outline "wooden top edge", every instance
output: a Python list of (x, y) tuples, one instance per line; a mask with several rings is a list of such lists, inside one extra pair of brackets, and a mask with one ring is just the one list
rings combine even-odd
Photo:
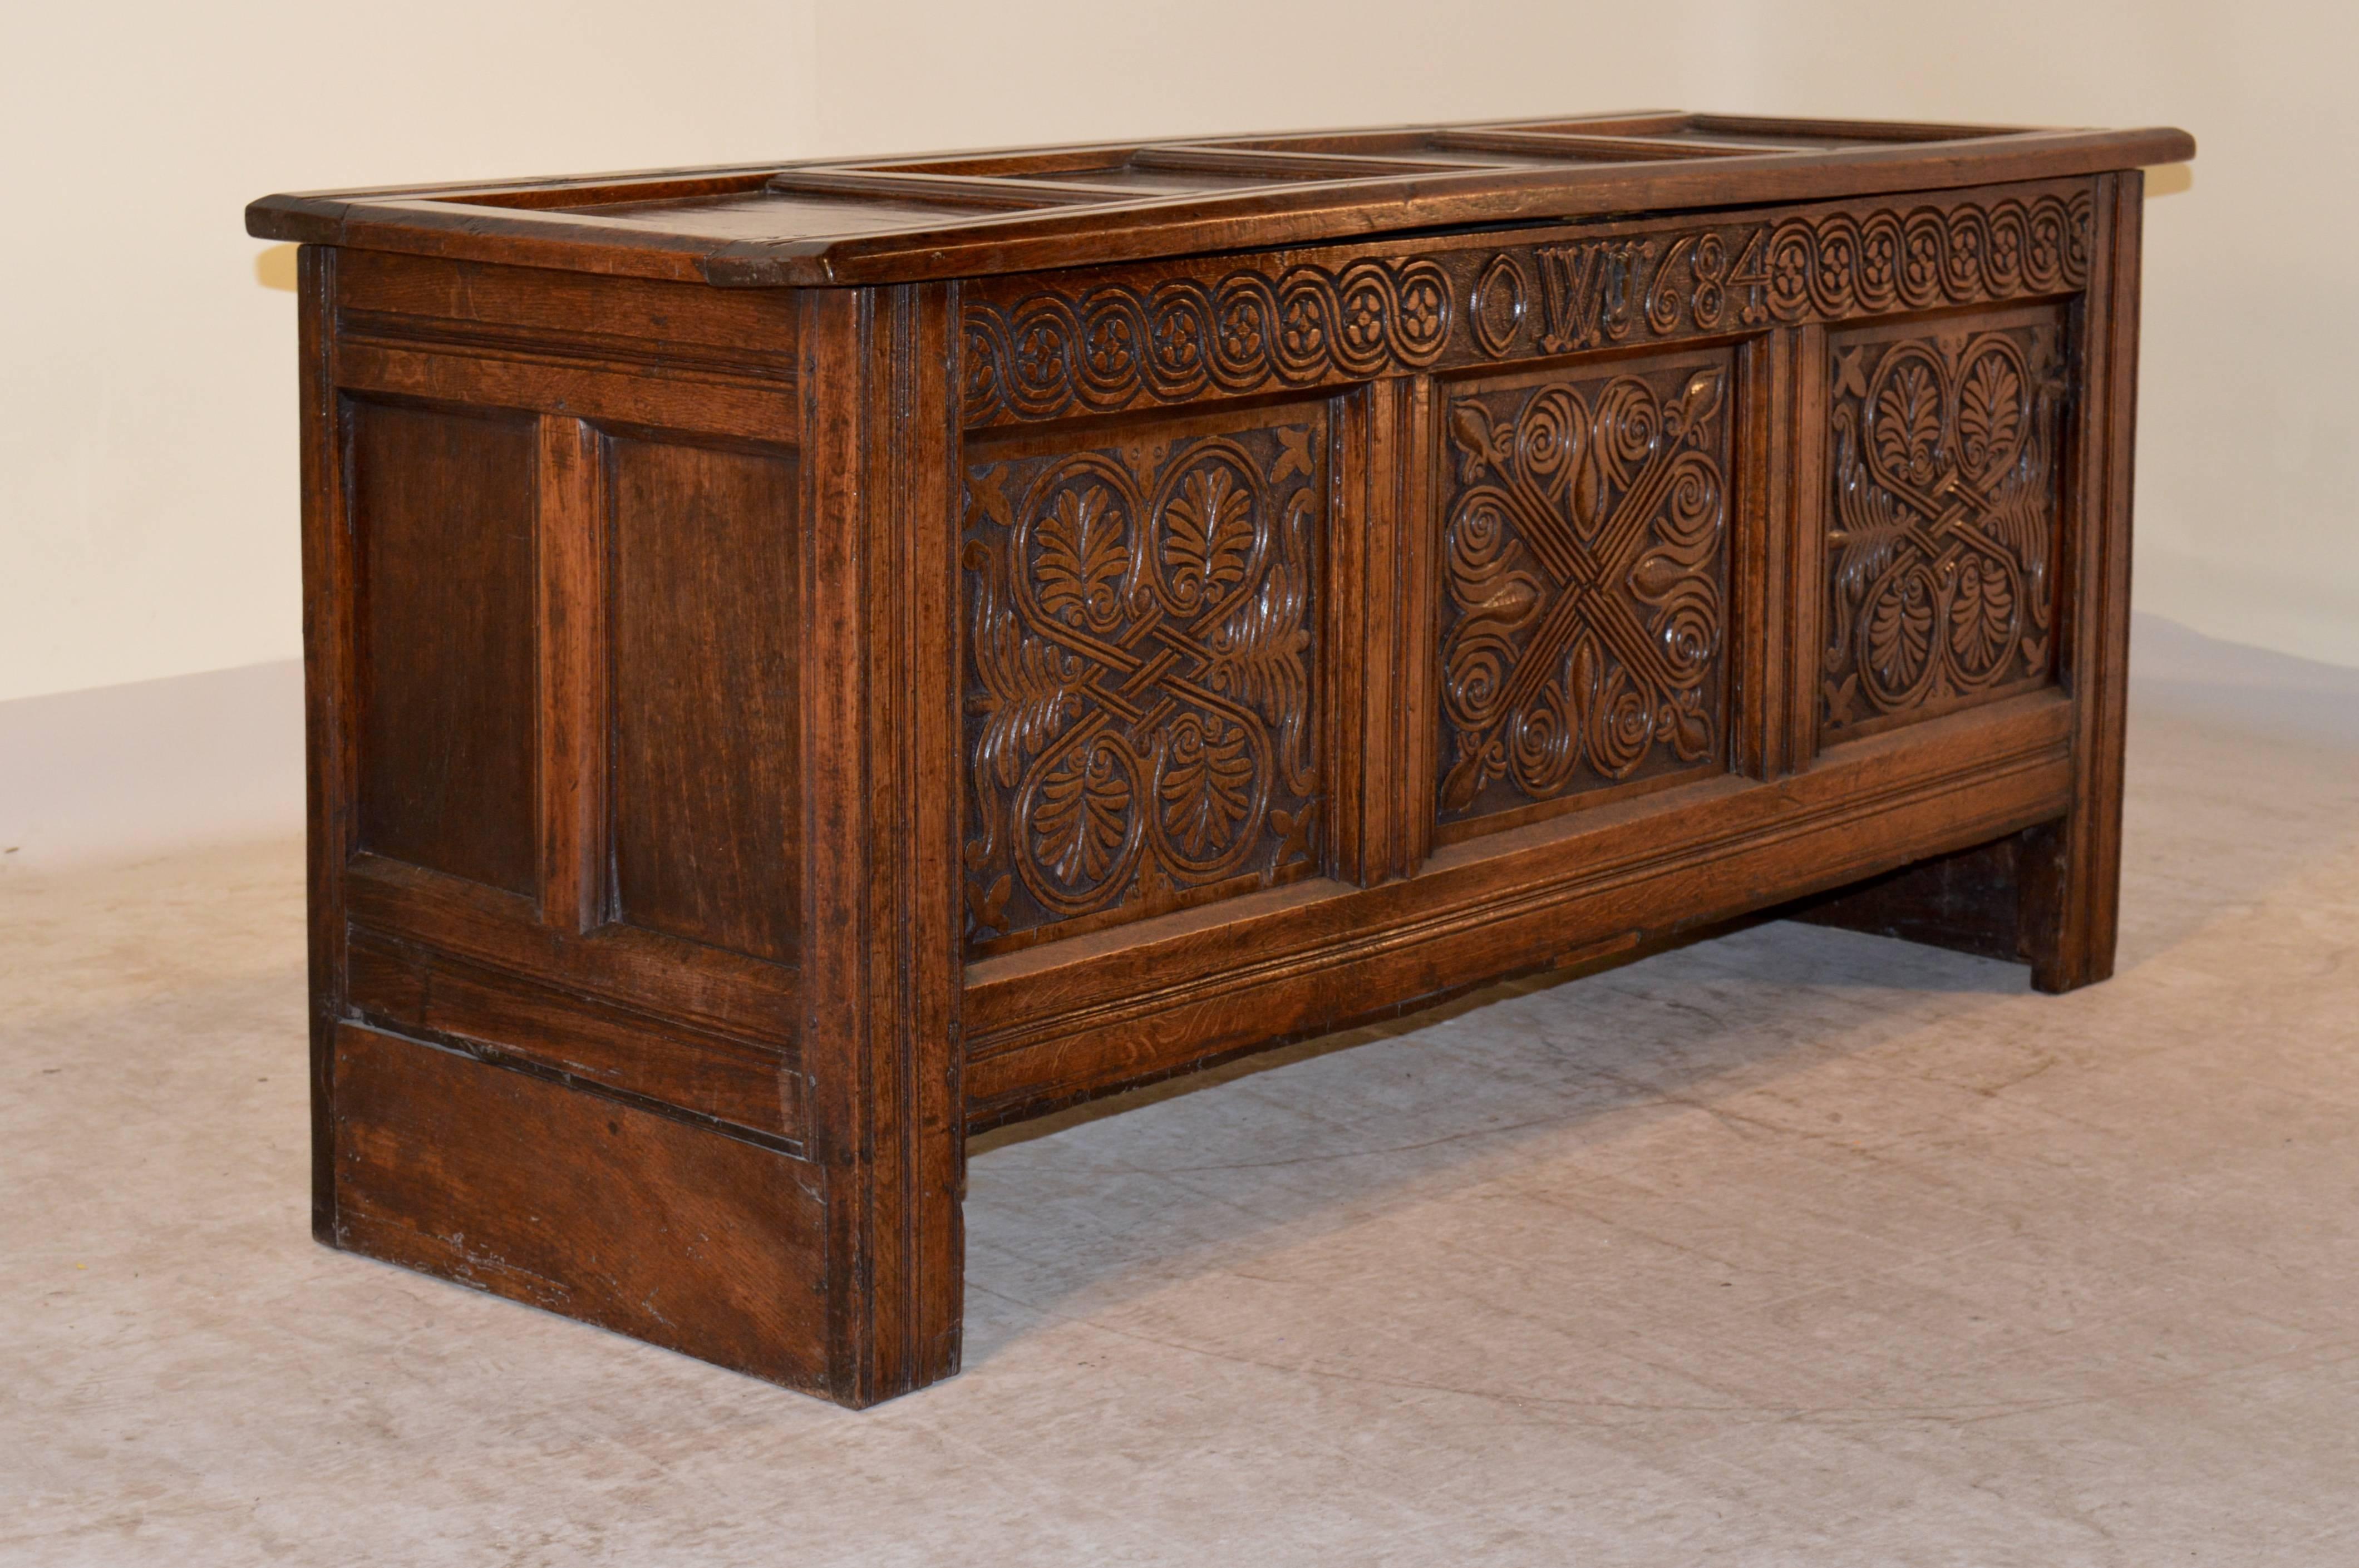
[[(2190, 160), (2195, 140), (2178, 128), (2051, 131), (1690, 114), (1647, 111), (1434, 126), (1247, 136), (708, 168), (266, 196), (246, 208), (246, 228), (255, 237), (737, 287), (816, 287), (917, 282), (1407, 234), (1425, 229), (1835, 198), (2094, 173)], [(1148, 182), (1174, 166), (1254, 170), (1256, 142), (1378, 144), (1458, 131), (1512, 133), (1488, 138), (1508, 147), (1537, 140), (1567, 146), (1565, 161), (1339, 175), (1353, 158), (1273, 148), (1267, 176), (1226, 188), (1106, 190), (1095, 200), (1025, 196), (1058, 174), (1100, 185), (1087, 160), (1174, 147), (1219, 154), (1217, 158), (1148, 158), (1139, 166)], [(973, 164), (1036, 160), (1055, 173), (922, 177), (910, 166), (954, 160)], [(1621, 161), (1630, 131), (1592, 132), (1626, 124), (1669, 150)], [(999, 186), (1007, 198), (947, 206), (940, 198), (953, 188)], [(1854, 141), (1730, 150), (1750, 136)], [(731, 231), (774, 221), (777, 232), (735, 238)], [(1699, 140), (1698, 157), (1677, 154), (1679, 137)]]

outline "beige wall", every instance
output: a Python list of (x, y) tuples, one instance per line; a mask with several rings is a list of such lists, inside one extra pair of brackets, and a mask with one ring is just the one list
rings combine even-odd
[(2354, 250), (2353, 204), (2332, 196), (2359, 119), (2337, 76), (2359, 44), (2351, 9), (2274, 0), (2242, 5), (1997, 0), (1972, 8), (1759, 0), (1614, 7), (1510, 0), (1465, 8), (1274, 0), (1004, 0), (987, 6), (933, 0), (731, 0), (672, 8), (610, 1), (337, 7), (239, 0), (218, 6), (49, 7), (13, 26), (0, 82), (16, 233), (1, 254), (11, 332), (0, 401), (0, 699), (282, 658), (297, 651), (292, 314), (286, 258), (239, 234), (237, 207), (265, 190), (981, 144), (1661, 105), (2098, 125), (2183, 124), (2204, 146), (2197, 166), (2157, 179), (2149, 234), (2136, 594), (2140, 606), (2229, 638), (2359, 666), (2359, 443), (2347, 439), (2343, 366), (2359, 356), (2353, 299), (2329, 270)]
[(299, 653), (292, 259), (243, 235), (242, 204), (272, 190), (790, 156), (812, 140), (810, 0), (734, 0), (669, 8), (631, 0), (403, 0), (396, 5), (95, 0), (86, 5), (10, 4), (0, 35), (0, 147), (5, 147), (6, 239), (0, 255), (0, 699), (249, 664)]

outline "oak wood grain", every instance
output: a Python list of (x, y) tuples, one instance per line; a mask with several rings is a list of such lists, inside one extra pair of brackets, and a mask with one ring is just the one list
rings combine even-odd
[(783, 964), (795, 962), (799, 939), (799, 672), (794, 644), (799, 488), (793, 458), (622, 437), (611, 444), (614, 730), (612, 757), (614, 918), (626, 924)]
[(564, 1078), (613, 1090), (641, 1103), (679, 1111), (799, 1146), (805, 1140), (803, 1081), (794, 1050), (783, 1044), (733, 1037), (669, 1017), (461, 957), (438, 949), (356, 929), (348, 946), (349, 1007), (355, 1016), (380, 1028), (455, 1044), (489, 1059), (533, 1064)]
[(825, 1388), (825, 1362), (819, 1353), (827, 1273), (817, 1219), (826, 1199), (822, 1173), (792, 1156), (383, 1031), (345, 1025), (336, 1030), (338, 1095), (332, 1141), (340, 1191), (334, 1243), (798, 1388)]
[(537, 757), (535, 497), (538, 430), (523, 418), (362, 401), (350, 407), (351, 492), (361, 563), (358, 594), (363, 680), (359, 694), (361, 842), (372, 851), (516, 893), (538, 895), (538, 840), (535, 807)]
[[(1646, 136), (1603, 143), (1567, 119), (1158, 144), (1177, 154), (1447, 152), (1446, 166), (1477, 158), (1479, 146), (1512, 137), (1514, 162), (1337, 175), (1331, 162), (1291, 180), (1244, 176), (1228, 189), (1074, 202), (1009, 188), (1002, 211), (977, 210), (973, 193), (929, 207), (923, 195), (873, 196), (876, 212), (861, 212), (856, 191), (798, 206), (791, 194), (764, 190), (781, 176), (808, 183), (908, 168), (915, 160), (821, 160), (803, 164), (265, 197), (247, 209), (248, 232), (261, 237), (402, 253), (761, 288), (908, 282), (1470, 224), (1940, 189), (2189, 160), (2194, 141), (2179, 130), (2073, 131), (1677, 115), (1654, 118)], [(1141, 144), (1114, 147), (1010, 149), (987, 166), (1012, 187), (1038, 170), (1117, 164)], [(737, 238), (712, 216), (734, 202), (755, 204), (760, 238)], [(1801, 145), (1734, 148), (1748, 136), (1810, 138)], [(1434, 147), (1436, 136), (1475, 146)]]
[(1587, 965), (1768, 909), (2024, 962), (2043, 991), (2108, 975), (2117, 925), (2141, 164), (2192, 152), (2181, 132), (2070, 132), (1655, 112), (487, 182), (265, 200), (254, 232), (299, 240), (314, 1233), (325, 1241), (538, 1304), (860, 1408), (951, 1376), (961, 1362), (965, 1137), (979, 1128), (1553, 965)]

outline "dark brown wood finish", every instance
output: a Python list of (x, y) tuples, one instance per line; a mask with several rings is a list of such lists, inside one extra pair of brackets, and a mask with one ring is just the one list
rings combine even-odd
[(2052, 132), (1654, 113), (728, 169), (265, 199), (252, 232), (300, 241), (315, 1232), (323, 1240), (530, 1301), (858, 1407), (927, 1385), (959, 1366), (966, 1133), (1297, 1037), (1407, 1010), (1516, 971), (1589, 962), (1763, 909), (2027, 961), (2043, 991), (2110, 974), (2117, 902), (2141, 166), (2192, 155), (2182, 132)]
[[(353, 248), (748, 287), (810, 287), (932, 279), (1306, 242), (1390, 231), (1943, 189), (2182, 161), (2193, 157), (2193, 140), (2180, 130), (2044, 131), (1659, 114), (1505, 123), (1474, 136), (1468, 127), (1429, 127), (1016, 151), (929, 159), (860, 160), (266, 197), (248, 210), (249, 230), (260, 236)], [(1140, 152), (1214, 151), (1259, 169), (1197, 181), (1134, 184)], [(1364, 173), (1300, 166), (1301, 153), (1380, 157)], [(1102, 199), (1078, 203), (1032, 187), (1079, 172)], [(971, 199), (940, 200), (949, 177), (972, 178)], [(1504, 133), (1513, 151), (1486, 158)]]
[[(622, 437), (611, 441), (614, 702), (612, 911), (619, 922), (783, 964), (794, 962), (799, 921), (796, 803), (799, 790), (795, 524), (798, 478), (792, 458)], [(715, 768), (713, 758), (736, 752), (744, 765)]]
[(307, 771), (307, 1011), (311, 1122), (311, 1224), (315, 1238), (334, 1246), (334, 1037), (348, 1007), (345, 879), (358, 844), (358, 800), (352, 729), (358, 707), (354, 670), (356, 581), (347, 525), (341, 409), (335, 365), (337, 280), (342, 251), (306, 245), (299, 254), (299, 448)]
[(573, 1092), (555, 1083), (381, 1031), (344, 1025), (334, 1035), (340, 1088), (332, 1131), (338, 1196), (334, 1243), (790, 1385), (817, 1386), (826, 1374), (821, 1333), (829, 1295), (819, 1190), (802, 1161), (642, 1108)]
[(361, 560), (359, 694), (361, 842), (368, 850), (512, 892), (538, 896), (538, 863), (533, 822), (538, 702), (535, 671), (535, 422), (527, 418), (356, 401), (347, 411), (353, 531)]
[(802, 620), (806, 967), (802, 1015), (821, 1161), (829, 1177), (830, 1394), (862, 1406), (952, 1374), (958, 1367), (964, 1250), (959, 1212), (964, 1166), (958, 1023), (960, 904), (956, 543), (952, 366), (955, 289), (933, 285), (876, 291), (821, 290), (803, 296), (800, 331), (806, 348)]

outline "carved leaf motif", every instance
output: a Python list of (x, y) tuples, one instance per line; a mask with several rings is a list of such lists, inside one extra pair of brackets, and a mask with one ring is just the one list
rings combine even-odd
[(1064, 885), (1076, 888), (1103, 879), (1112, 868), (1124, 842), (1132, 786), (1127, 772), (1112, 756), (1103, 743), (1076, 747), (1054, 764), (1043, 778), (1031, 823), (1040, 862)]
[[(1853, 632), (1853, 617), (1868, 593), (1907, 546), (1910, 519), (1888, 493), (1873, 483), (1865, 467), (1856, 457), (1856, 411), (1847, 407), (1837, 411), (1833, 422), (1837, 435), (1838, 512), (1842, 527), (1830, 533), (1830, 543), (1839, 548), (1833, 577), (1836, 613), (1829, 628), (1828, 668), (1837, 670)], [(1834, 711), (1848, 715), (1848, 706), (1838, 705)]]
[(1667, 710), (1670, 739), (1676, 755), (1685, 761), (1696, 761), (1706, 756), (1711, 749), (1713, 726), (1710, 716), (1701, 709), (1694, 691), (1681, 692), (1680, 701)]
[(1310, 448), (1311, 431), (1301, 428), (1286, 428), (1277, 432), (1281, 452), (1271, 477), (1274, 483), (1282, 484), (1289, 477), (1298, 474), (1307, 478), (1315, 474), (1315, 463)]
[(1490, 776), (1495, 771), (1495, 754), (1505, 749), (1496, 746), (1484, 746), (1473, 737), (1462, 732), (1460, 757), (1440, 785), (1440, 798), (1444, 810), (1455, 811), (1471, 805)]
[(1493, 621), (1499, 632), (1511, 633), (1520, 629), (1540, 607), (1543, 591), (1528, 572), (1497, 568), (1480, 575), (1471, 572), (1453, 575), (1453, 594), (1465, 611), (1467, 621)]
[(1923, 485), (1935, 476), (1935, 457), (1940, 444), (1941, 418), (1939, 387), (1930, 367), (1919, 361), (1904, 364), (1879, 392), (1874, 424), (1874, 437), (1877, 457), (1885, 472)]
[(1103, 486), (1093, 485), (1079, 493), (1068, 489), (1058, 494), (1050, 512), (1037, 527), (1042, 548), (1037, 569), (1041, 608), (1066, 626), (1103, 630), (1120, 618), (1120, 584), (1129, 564), (1123, 537), (1125, 521), (1116, 499)]
[(1679, 415), (1680, 433), (1684, 436), (1701, 433), (1719, 413), (1725, 391), (1726, 374), (1717, 366), (1695, 373), (1682, 391)]
[(2027, 444), (2026, 455), (1999, 483), (1984, 519), (1986, 532), (2013, 554), (2024, 572), (2027, 604), (2037, 626), (2047, 625), (2050, 497), (2044, 440), (2036, 433)]
[(1242, 729), (1231, 724), (1224, 734), (1207, 735), (1202, 727), (1190, 723), (1178, 731), (1160, 787), (1167, 830), (1190, 856), (1200, 860), (1230, 843), (1249, 809), (1255, 768)]
[(1307, 679), (1303, 657), (1311, 638), (1302, 624), (1306, 595), (1303, 572), (1290, 561), (1272, 568), (1258, 592), (1236, 609), (1209, 640), (1210, 663), (1205, 681), (1213, 691), (1236, 699), (1277, 722), (1304, 710)]
[(1451, 442), (1458, 451), (1462, 480), (1471, 480), (1486, 465), (1504, 470), (1507, 460), (1504, 443), (1496, 437), (1481, 405), (1472, 402), (1460, 402), (1452, 405), (1449, 418)]
[(1185, 601), (1216, 596), (1245, 577), (1254, 541), (1250, 495), (1223, 463), (1209, 463), (1190, 473), (1165, 510), (1164, 563), (1172, 571), (1174, 589)]
[(998, 583), (997, 553), (978, 545), (969, 547), (968, 564), (984, 572), (984, 579), (974, 614), (971, 655), (984, 691), (970, 697), (970, 705), (984, 721), (975, 746), (975, 769), (1007, 788), (1016, 783), (1023, 757), (1038, 754), (1060, 729), (1076, 702), (1073, 687), (1081, 673), (1080, 662), (1026, 633)]
[(972, 880), (966, 883), (965, 888), (970, 926), (981, 930), (995, 929), (1001, 924), (1013, 886), (1012, 878), (1003, 872), (986, 887)]
[(1603, 517), (1604, 488), (1599, 455), (1603, 443), (1598, 441), (1585, 442), (1580, 454), (1571, 485), (1570, 497), (1573, 520), (1583, 538), (1593, 535)]
[(1036, 755), (1062, 726), (1073, 700), (1066, 661), (1052, 648), (1033, 639), (1017, 637), (1013, 658), (985, 671), (986, 695), (977, 705), (984, 714), (984, 731), (976, 748), (979, 761), (1007, 788), (1016, 783), (1021, 756)]
[(1838, 724), (1849, 722), (1856, 712), (1859, 699), (1859, 677), (1854, 673), (1845, 677), (1840, 684), (1830, 681), (1824, 683), (1829, 710)]
[(2011, 628), (2015, 597), (2005, 575), (1970, 558), (1962, 563), (1949, 616), (1951, 650), (1960, 667), (1976, 674), (1986, 670), (2003, 656)]
[(1306, 803), (1299, 812), (1291, 812), (1282, 809), (1271, 811), (1269, 821), (1271, 828), (1281, 841), (1276, 860), (1281, 866), (1310, 858), (1310, 837), (1315, 822), (1318, 802), (1314, 800)]
[(1658, 550), (1643, 557), (1632, 571), (1631, 584), (1642, 597), (1651, 602), (1659, 602), (1669, 596), (1690, 578), (1692, 570), (1671, 552)]
[(1832, 376), (1832, 395), (1838, 398), (1849, 396), (1864, 397), (1865, 393), (1865, 377), (1862, 365), (1866, 350), (1855, 347), (1838, 354)]
[(1878, 679), (1891, 691), (1905, 690), (1913, 684), (1924, 668), (1931, 651), (1934, 605), (1914, 572), (1878, 597), (1870, 614), (1867, 635), (1870, 661)]
[(1960, 393), (1959, 425), (1962, 459), (1968, 474), (1980, 477), (2010, 457), (2021, 423), (2021, 379), (2011, 362), (2002, 353), (1992, 352), (1982, 354), (1970, 368)]
[(1004, 526), (1010, 516), (1010, 508), (1005, 494), (1006, 468), (999, 463), (972, 469), (967, 478), (972, 500), (981, 516)]

